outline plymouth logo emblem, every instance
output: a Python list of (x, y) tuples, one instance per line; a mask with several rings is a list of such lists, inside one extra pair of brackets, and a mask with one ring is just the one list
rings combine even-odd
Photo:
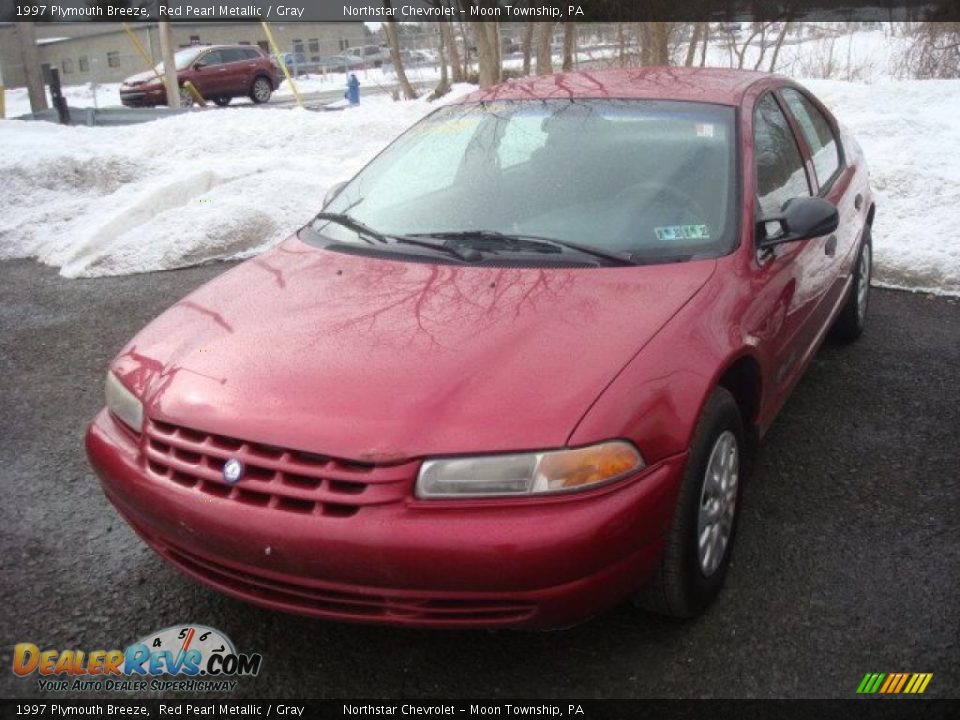
[(234, 485), (242, 479), (244, 471), (244, 465), (239, 459), (231, 458), (224, 465), (222, 475), (225, 482), (230, 485)]

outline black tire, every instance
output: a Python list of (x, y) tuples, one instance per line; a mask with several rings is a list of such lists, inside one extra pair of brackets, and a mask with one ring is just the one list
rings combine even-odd
[(213, 98), (213, 102), (218, 106), (223, 107), (229, 105), (232, 99), (230, 96), (221, 96)]
[[(841, 342), (852, 342), (861, 336), (864, 331), (869, 304), (870, 282), (872, 275), (872, 242), (871, 227), (867, 226), (864, 231), (854, 270), (850, 289), (844, 305), (836, 319), (832, 331), (832, 335)], [(864, 293), (861, 299), (861, 289)]]
[[(644, 609), (678, 618), (689, 618), (700, 614), (710, 605), (722, 588), (728, 569), (736, 535), (737, 521), (741, 504), (740, 500), (745, 470), (749, 466), (745, 458), (747, 451), (742, 418), (737, 404), (730, 392), (722, 388), (716, 388), (707, 402), (696, 428), (680, 491), (674, 516), (667, 534), (665, 552), (652, 580), (634, 596), (634, 602)], [(699, 523), (701, 516), (701, 503), (706, 510), (710, 502), (704, 502), (704, 488), (708, 465), (715, 450), (729, 442), (731, 434), (735, 442), (737, 469), (734, 486), (730, 493), (733, 497), (732, 517), (729, 522), (729, 535), (721, 552), (714, 554), (721, 558), (709, 572), (705, 572), (698, 547)]]
[(252, 101), (257, 104), (262, 104), (268, 102), (273, 91), (272, 85), (269, 79), (264, 76), (257, 76), (251, 85), (249, 96)]

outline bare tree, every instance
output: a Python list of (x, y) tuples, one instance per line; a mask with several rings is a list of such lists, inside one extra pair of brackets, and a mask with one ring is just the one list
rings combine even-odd
[[(390, 16), (385, 23), (384, 28), (386, 35), (391, 59), (400, 89), (406, 99), (416, 99), (418, 95), (407, 78), (404, 68), (400, 51), (395, 19), (394, 21)], [(391, 0), (383, 0), (383, 4), (385, 8), (391, 8)]]
[(703, 36), (701, 46), (700, 67), (705, 67), (706, 63), (708, 47), (710, 40), (710, 23), (706, 21), (703, 25)]
[(523, 75), (526, 76), (530, 74), (532, 61), (532, 50), (535, 26), (534, 22), (528, 22), (525, 27), (522, 46), (523, 58)]
[(562, 69), (565, 73), (574, 70), (574, 60), (576, 41), (576, 23), (568, 22), (563, 24), (564, 30), (564, 39)]
[(667, 22), (651, 22), (646, 24), (649, 26), (648, 38), (650, 43), (648, 58), (648, 64), (657, 65), (669, 65), (671, 60), (670, 45), (670, 36), (673, 23)]
[(554, 26), (555, 22), (538, 22), (537, 43), (537, 75), (544, 75), (553, 73), (552, 60), (552, 48), (551, 48)]
[(960, 22), (920, 22), (908, 24), (903, 33), (912, 39), (899, 61), (899, 73), (907, 77), (920, 79), (953, 78), (960, 77)]
[(478, 53), (478, 75), (480, 87), (486, 87), (499, 83), (502, 77), (502, 67), (499, 28), (499, 22), (477, 22), (472, 24), (473, 33)]
[(786, 36), (791, 28), (792, 23), (785, 21), (782, 25), (780, 32), (775, 45), (769, 68), (769, 72), (775, 72), (779, 55)]
[(698, 44), (704, 36), (704, 28), (709, 23), (700, 22), (693, 24), (691, 31), (691, 38), (688, 46), (684, 65), (688, 67), (693, 65)]
[(463, 82), (464, 78), (463, 68), (454, 35), (451, 23), (444, 19), (440, 24), (441, 41), (449, 58), (450, 71), (452, 82), (457, 83)]

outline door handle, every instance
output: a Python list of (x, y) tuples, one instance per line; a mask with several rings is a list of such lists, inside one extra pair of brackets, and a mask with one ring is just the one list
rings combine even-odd
[(857, 194), (855, 197), (854, 204), (856, 210), (858, 211), (861, 209), (863, 202), (863, 198), (861, 194)]
[(824, 249), (825, 255), (832, 258), (835, 254), (837, 245), (837, 240), (836, 235), (832, 235), (827, 238), (825, 244)]

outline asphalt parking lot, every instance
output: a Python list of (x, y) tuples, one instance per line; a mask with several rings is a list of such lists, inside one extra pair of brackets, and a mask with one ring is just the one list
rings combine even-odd
[(120, 648), (154, 630), (189, 621), (222, 629), (242, 652), (262, 652), (265, 661), (259, 677), (242, 681), (232, 697), (824, 697), (851, 698), (865, 672), (933, 672), (926, 696), (960, 697), (960, 315), (960, 301), (875, 289), (867, 333), (855, 346), (825, 345), (767, 436), (745, 495), (738, 542), (726, 590), (708, 614), (694, 622), (676, 623), (621, 607), (574, 629), (549, 633), (421, 631), (327, 623), (258, 609), (208, 591), (181, 576), (144, 547), (106, 501), (84, 457), (82, 438), (86, 423), (102, 405), (104, 372), (111, 357), (142, 325), (186, 292), (227, 268), (225, 264), (121, 278), (66, 280), (32, 261), (0, 261), (0, 486), (4, 500), (0, 505), (0, 697), (42, 697), (35, 679), (19, 679), (10, 671), (13, 645), (21, 641), (54, 648)]

